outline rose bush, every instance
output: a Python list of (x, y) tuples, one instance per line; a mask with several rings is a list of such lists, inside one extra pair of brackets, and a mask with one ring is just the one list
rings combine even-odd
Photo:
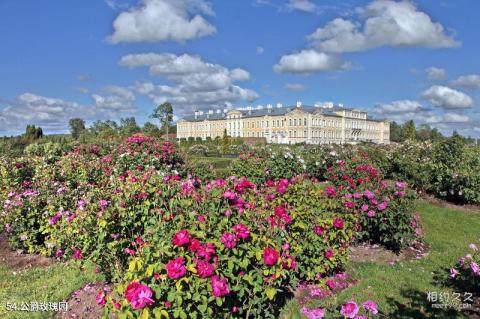
[[(329, 199), (321, 201), (325, 195), (318, 184), (299, 177), (293, 180), (270, 181), (263, 185), (256, 185), (244, 178), (212, 181), (205, 184), (195, 180), (181, 180), (171, 179), (163, 183), (155, 181), (158, 203), (162, 208), (151, 216), (155, 221), (143, 223), (142, 244), (129, 247), (132, 251), (128, 269), (123, 276), (123, 281), (116, 289), (116, 295), (108, 296), (107, 311), (124, 314), (128, 317), (140, 316), (147, 312), (158, 316), (167, 314), (182, 318), (221, 317), (273, 317), (300, 281), (308, 280), (313, 281), (320, 275), (330, 273), (341, 268), (347, 259), (347, 249), (353, 235), (354, 219), (342, 213), (341, 206)], [(146, 309), (134, 309), (133, 304), (125, 298), (125, 289), (133, 282), (140, 282), (154, 291), (155, 306)], [(318, 232), (318, 226), (323, 228), (322, 234)], [(161, 205), (168, 199), (169, 206)], [(343, 224), (334, 226), (336, 220)], [(312, 196), (298, 196), (307, 193)], [(309, 239), (307, 246), (304, 238)], [(116, 308), (118, 302), (121, 308)]]
[(450, 283), (461, 291), (472, 293), (475, 297), (480, 298), (480, 252), (476, 243), (471, 243), (469, 246), (469, 251), (466, 255), (461, 257), (455, 266), (451, 267), (449, 271)]
[[(348, 246), (355, 240), (366, 240), (396, 248), (406, 246), (414, 236), (417, 220), (412, 214), (412, 198), (405, 183), (388, 184), (384, 181), (382, 172), (370, 164), (366, 155), (346, 162), (340, 159), (351, 150), (337, 151), (329, 146), (314, 163), (316, 152), (299, 149), (294, 152), (284, 148), (260, 150), (243, 154), (234, 166), (235, 177), (221, 179), (212, 174), (198, 178), (199, 174), (188, 165), (172, 144), (141, 135), (134, 135), (118, 145), (79, 145), (53, 161), (48, 156), (33, 156), (5, 162), (5, 167), (0, 168), (2, 212), (0, 221), (14, 247), (31, 252), (37, 252), (62, 259), (91, 260), (117, 285), (113, 292), (102, 291), (97, 298), (107, 313), (115, 313), (121, 318), (132, 318), (150, 315), (158, 317), (274, 317), (281, 306), (299, 284), (317, 282), (341, 269), (348, 259)], [(308, 169), (312, 164), (319, 168), (311, 174)], [(317, 181), (328, 179), (326, 184)]]
[(327, 170), (328, 185), (326, 187), (327, 194), (331, 197), (340, 197), (346, 210), (351, 212), (358, 216), (358, 240), (380, 244), (397, 251), (408, 246), (415, 239), (422, 234), (418, 224), (419, 214), (414, 214), (414, 195), (407, 187), (407, 183), (399, 180), (392, 185), (383, 179), (383, 173), (363, 159), (355, 157), (348, 161), (339, 160)]

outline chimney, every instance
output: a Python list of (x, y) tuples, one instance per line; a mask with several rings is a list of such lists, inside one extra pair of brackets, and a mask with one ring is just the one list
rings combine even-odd
[(209, 110), (208, 113), (210, 114), (214, 114), (214, 111), (213, 110)]
[(280, 103), (277, 103), (277, 108), (281, 108), (284, 106)]
[(301, 101), (297, 101), (296, 104), (296, 106), (297, 108), (302, 106), (302, 102)]
[(194, 115), (195, 119), (197, 119), (199, 114), (200, 113), (196, 110), (195, 109)]
[(216, 111), (217, 114), (220, 114), (221, 112), (220, 108), (219, 110), (218, 108)]

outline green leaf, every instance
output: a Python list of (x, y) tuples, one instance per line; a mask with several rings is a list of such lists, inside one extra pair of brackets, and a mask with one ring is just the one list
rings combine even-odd
[(148, 308), (144, 308), (139, 319), (149, 319), (150, 317), (149, 311)]
[(275, 288), (269, 287), (270, 288), (266, 288), (265, 293), (266, 294), (268, 299), (271, 300), (273, 300), (277, 292)]

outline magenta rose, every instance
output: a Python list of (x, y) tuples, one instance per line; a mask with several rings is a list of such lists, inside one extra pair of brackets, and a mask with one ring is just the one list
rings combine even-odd
[(214, 273), (214, 266), (207, 262), (200, 260), (196, 260), (195, 259), (197, 272), (200, 278), (206, 278), (212, 276)]
[(336, 284), (334, 280), (330, 279), (326, 281), (326, 286), (327, 284), (328, 288), (332, 290), (336, 288)]
[(270, 247), (268, 247), (263, 250), (263, 259), (265, 264), (268, 265), (273, 265), (277, 263), (279, 256), (278, 252), (274, 249)]
[(176, 279), (180, 278), (186, 273), (186, 269), (184, 263), (184, 257), (181, 256), (177, 258), (168, 262), (166, 266), (167, 272), (168, 277), (172, 279)]
[(152, 298), (153, 292), (148, 286), (135, 281), (130, 283), (127, 287), (125, 291), (125, 295), (127, 300), (131, 303), (133, 309), (136, 310), (141, 309), (154, 303), (154, 301)]
[(222, 234), (222, 235), (220, 239), (224, 246), (227, 248), (231, 249), (235, 247), (236, 245), (236, 237), (234, 234), (225, 232), (227, 233)]
[(246, 225), (239, 223), (240, 224), (236, 224), (233, 228), (239, 238), (243, 238), (244, 239), (248, 238), (250, 233), (249, 229)]
[(340, 313), (344, 316), (348, 318), (354, 318), (359, 311), (359, 307), (358, 306), (354, 301), (351, 301), (344, 304), (343, 305), (342, 304)]
[(333, 251), (331, 249), (327, 249), (324, 254), (325, 257), (329, 259), (333, 257), (334, 255)]
[(335, 218), (333, 221), (333, 226), (338, 229), (342, 229), (344, 227), (344, 223), (343, 219), (339, 218)]
[(212, 291), (213, 296), (218, 297), (220, 297), (229, 294), (229, 288), (228, 283), (226, 278), (220, 278), (220, 277), (216, 275), (212, 277), (211, 285), (213, 292)]
[(187, 245), (190, 241), (190, 236), (188, 230), (183, 229), (176, 233), (172, 238), (172, 243), (176, 246), (180, 246)]
[(335, 188), (331, 186), (327, 186), (325, 189), (326, 192), (329, 197), (335, 197), (337, 194)]
[(320, 225), (316, 225), (314, 228), (314, 232), (319, 236), (323, 235), (324, 231), (324, 230)]
[(196, 251), (197, 256), (202, 257), (206, 260), (209, 261), (212, 256), (215, 255), (216, 251), (215, 246), (213, 243), (207, 243), (207, 244), (199, 246)]
[(371, 300), (367, 300), (362, 304), (365, 310), (366, 310), (373, 314), (377, 314), (378, 312), (378, 308), (377, 304), (373, 301)]
[(106, 301), (106, 295), (104, 291), (102, 289), (101, 293), (100, 291), (96, 297), (96, 303), (99, 305), (105, 305)]
[(368, 190), (367, 189), (364, 193), (364, 195), (367, 199), (371, 200), (375, 198), (375, 194), (372, 192)]

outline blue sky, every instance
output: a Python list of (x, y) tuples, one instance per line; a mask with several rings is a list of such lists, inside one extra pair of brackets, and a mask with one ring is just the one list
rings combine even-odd
[(167, 100), (173, 102), (176, 119), (196, 109), (217, 109), (282, 103), (289, 106), (299, 100), (308, 105), (330, 101), (367, 110), (374, 116), (402, 122), (409, 119), (437, 127), (447, 134), (454, 129), (465, 135), (480, 137), (480, 43), (478, 39), (480, 2), (473, 0), (425, 0), (409, 1), (375, 0), (368, 1), (272, 0), (212, 1), (200, 0), (0, 0), (0, 135), (22, 133), (26, 124), (41, 125), (47, 133), (66, 132), (69, 117), (83, 117), (88, 123), (101, 119), (135, 116), (140, 124), (145, 122), (154, 105)]

